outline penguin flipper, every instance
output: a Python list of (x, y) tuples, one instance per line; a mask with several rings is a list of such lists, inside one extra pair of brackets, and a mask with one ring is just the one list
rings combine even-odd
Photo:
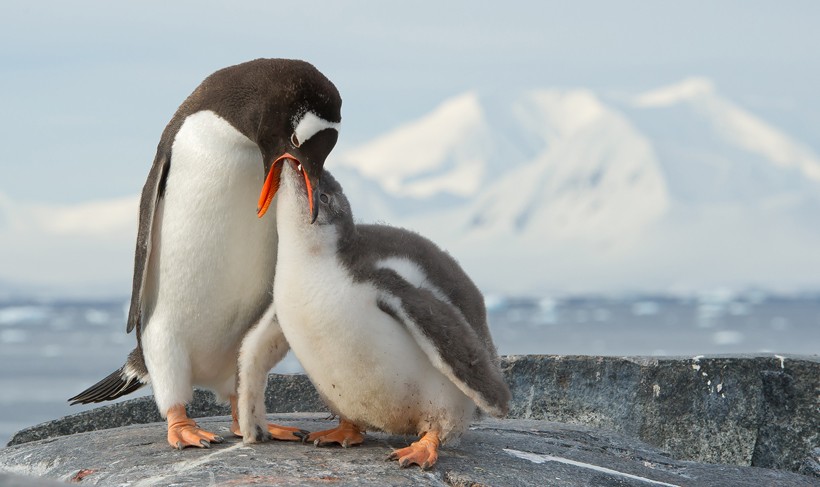
[(131, 393), (144, 386), (144, 384), (134, 377), (128, 378), (124, 376), (122, 367), (87, 389), (75, 396), (68, 399), (71, 405), (97, 403), (112, 400)]
[(141, 194), (139, 214), (139, 223), (135, 254), (131, 299), (127, 322), (127, 332), (129, 333), (136, 328), (138, 337), (141, 333), (142, 297), (147, 276), (147, 271), (151, 250), (152, 235), (154, 228), (154, 219), (158, 203), (164, 192), (166, 180), (170, 166), (170, 155), (159, 149)]
[(430, 290), (412, 285), (391, 269), (379, 269), (375, 275), (379, 288), (384, 290), (378, 301), (379, 308), (394, 319), (404, 325), (434, 366), (447, 377), (482, 409), (496, 416), (506, 416), (511, 395), (497, 365), (494, 351), (489, 350), (485, 342), (455, 306), (439, 298)]
[(148, 375), (140, 348), (136, 348), (130, 354), (125, 364), (95, 384), (73, 397), (68, 399), (70, 405), (95, 403), (113, 400), (136, 391), (148, 383)]

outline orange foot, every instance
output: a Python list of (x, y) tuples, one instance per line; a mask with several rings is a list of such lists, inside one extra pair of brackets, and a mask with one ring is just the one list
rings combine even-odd
[(387, 460), (398, 460), (400, 467), (404, 468), (414, 464), (418, 465), (425, 470), (430, 468), (436, 463), (438, 456), (437, 450), (440, 443), (438, 432), (426, 432), (419, 440), (404, 448), (395, 450), (388, 456)]
[[(269, 439), (273, 439), (285, 441), (304, 441), (310, 431), (297, 428), (277, 425), (269, 423), (267, 426), (267, 435), (258, 428), (256, 435), (258, 441), (265, 441)], [(243, 437), (239, 427), (238, 417), (237, 396), (230, 396), (232, 419), (232, 424), (229, 430), (238, 437)]]
[(211, 443), (219, 443), (223, 441), (222, 437), (208, 431), (199, 428), (194, 420), (187, 417), (184, 405), (178, 405), (170, 408), (167, 412), (167, 422), (168, 426), (167, 441), (172, 447), (180, 450), (188, 446), (192, 446), (202, 448), (210, 448)]
[(363, 443), (364, 438), (360, 429), (350, 421), (344, 419), (340, 419), (339, 425), (335, 428), (312, 433), (306, 438), (306, 442), (313, 442), (315, 446), (320, 446), (334, 443), (338, 443), (345, 448)]

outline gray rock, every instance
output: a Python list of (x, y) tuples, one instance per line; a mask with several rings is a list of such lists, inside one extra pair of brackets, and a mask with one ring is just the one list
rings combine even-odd
[[(749, 467), (704, 464), (677, 460), (639, 441), (617, 434), (585, 427), (530, 420), (481, 420), (467, 432), (459, 445), (442, 447), (439, 463), (430, 472), (414, 467), (400, 470), (396, 462), (384, 461), (391, 449), (405, 446), (414, 439), (369, 433), (363, 445), (347, 449), (280, 442), (245, 446), (228, 432), (229, 417), (200, 419), (201, 426), (225, 436), (226, 441), (208, 450), (195, 449), (173, 450), (165, 443), (165, 425), (160, 423), (111, 429), (31, 442), (0, 450), (0, 469), (15, 468), (17, 472), (67, 481), (81, 475), (83, 484), (136, 486), (153, 485), (365, 485), (421, 485), (444, 486), (508, 485), (621, 486), (673, 485), (686, 486), (709, 485), (743, 486), (774, 485), (783, 487), (818, 485), (816, 479), (789, 472)], [(271, 415), (271, 421), (316, 431), (332, 426), (325, 414)]]
[(510, 416), (580, 424), (613, 430), (641, 440), (670, 452), (678, 458), (700, 461), (775, 468), (814, 474), (818, 456), (811, 451), (820, 445), (820, 416), (818, 398), (820, 387), (820, 360), (816, 357), (764, 357), (634, 358), (565, 356), (511, 356), (506, 359), (505, 372), (513, 392), (514, 402)]
[[(509, 418), (545, 420), (611, 430), (646, 442), (684, 460), (782, 469), (820, 477), (820, 407), (818, 396), (820, 388), (820, 359), (816, 357), (743, 356), (690, 358), (554, 356), (511, 356), (504, 358), (502, 366), (513, 393), (513, 402)], [(11, 440), (10, 445), (46, 438), (125, 425), (160, 421), (151, 397), (145, 397), (81, 413), (20, 431)], [(320, 411), (325, 409), (309, 381), (302, 375), (270, 375), (266, 395), (268, 412)], [(215, 404), (212, 394), (198, 391), (188, 411), (193, 417), (228, 415), (228, 408)]]
[[(151, 395), (135, 399), (105, 406), (44, 423), (17, 432), (9, 441), (8, 446), (54, 437), (130, 425), (163, 421)], [(304, 411), (327, 411), (325, 407), (308, 378), (302, 374), (287, 375), (271, 374), (268, 379), (266, 394), (267, 412), (280, 413)], [(228, 405), (217, 403), (213, 394), (209, 391), (195, 390), (193, 401), (187, 406), (188, 414), (192, 417), (221, 416), (231, 414)]]
[(18, 475), (0, 472), (0, 486), (5, 487), (55, 487), (64, 486), (65, 484), (60, 482), (43, 478)]

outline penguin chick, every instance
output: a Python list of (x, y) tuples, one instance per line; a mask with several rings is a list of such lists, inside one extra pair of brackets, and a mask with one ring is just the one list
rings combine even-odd
[(479, 408), (498, 417), (506, 415), (511, 395), (499, 369), (497, 353), (489, 333), (482, 294), (453, 258), (430, 241), (413, 232), (383, 225), (356, 225), (340, 184), (325, 170), (315, 191), (318, 196), (318, 217), (313, 224), (308, 191), (299, 170), (285, 162), (277, 210), (279, 241), (274, 296), (279, 326), (318, 391), (340, 422), (337, 428), (311, 434), (308, 439), (318, 445), (337, 442), (345, 447), (363, 442), (362, 432), (370, 428), (394, 434), (419, 434), (421, 439), (389, 455), (404, 467), (415, 463), (425, 470), (437, 461), (439, 443), (458, 439)]

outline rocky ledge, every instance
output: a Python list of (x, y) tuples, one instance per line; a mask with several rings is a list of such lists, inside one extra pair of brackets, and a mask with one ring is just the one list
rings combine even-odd
[[(209, 475), (192, 481), (200, 483), (212, 478), (235, 484), (292, 482), (392, 483), (408, 477), (412, 481), (454, 485), (558, 482), (562, 485), (725, 485), (816, 485), (820, 476), (820, 416), (818, 398), (820, 387), (820, 359), (815, 356), (745, 356), (676, 358), (553, 356), (510, 356), (503, 359), (503, 368), (514, 397), (508, 420), (478, 422), (459, 447), (444, 449), (440, 463), (432, 473), (398, 469), (395, 464), (380, 462), (392, 446), (402, 445), (409, 441), (376, 434), (362, 447), (344, 450), (278, 443), (245, 447), (234, 439), (207, 452), (165, 450), (163, 424), (86, 433), (95, 430), (160, 421), (151, 398), (141, 398), (92, 410), (21, 431), (0, 454), (0, 470), (62, 478), (90, 469), (87, 479), (104, 483), (137, 483), (154, 479), (159, 483), (183, 481), (186, 475)], [(266, 397), (269, 411), (275, 413), (324, 410), (315, 390), (303, 375), (270, 375)], [(214, 403), (211, 394), (198, 392), (189, 412), (195, 417), (226, 416), (227, 408)], [(280, 419), (312, 430), (326, 426), (317, 417), (303, 414)], [(135, 465), (150, 465), (155, 460), (157, 469), (154, 474)], [(170, 468), (180, 477), (155, 478)], [(209, 419), (202, 422), (216, 421), (221, 429), (227, 428), (227, 420)], [(203, 472), (186, 465), (209, 465)], [(571, 478), (587, 480), (569, 484)]]
[[(794, 473), (760, 468), (708, 464), (675, 460), (642, 442), (617, 434), (581, 426), (522, 419), (483, 420), (474, 424), (457, 446), (443, 446), (439, 461), (430, 471), (423, 471), (416, 467), (400, 469), (395, 461), (384, 461), (391, 449), (406, 446), (413, 438), (397, 437), (376, 433), (368, 434), (363, 445), (346, 449), (339, 447), (317, 447), (294, 442), (275, 442), (245, 446), (228, 432), (229, 416), (198, 420), (205, 428), (225, 435), (226, 441), (207, 450), (201, 449), (172, 450), (165, 442), (165, 425), (161, 423), (123, 427), (37, 441), (0, 450), (0, 466), (18, 474), (91, 484), (131, 486), (168, 485), (308, 485), (479, 486), (483, 485), (560, 486), (619, 486), (774, 485), (783, 487), (816, 485), (816, 479)], [(270, 415), (271, 421), (311, 430), (325, 429), (335, 424), (324, 414), (296, 414)]]

